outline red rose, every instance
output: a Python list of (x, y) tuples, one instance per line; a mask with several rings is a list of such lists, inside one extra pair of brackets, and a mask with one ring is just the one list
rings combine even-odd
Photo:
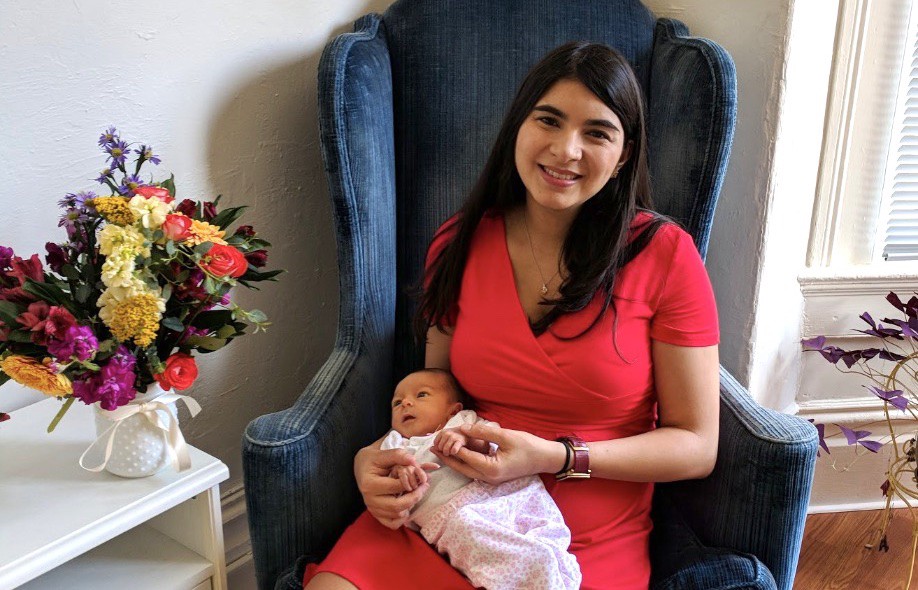
[(231, 246), (219, 244), (214, 244), (210, 250), (204, 256), (199, 264), (202, 269), (211, 274), (217, 277), (231, 276), (235, 278), (241, 277), (246, 271), (248, 266), (248, 262), (243, 254), (238, 250)]
[(260, 268), (265, 266), (267, 262), (268, 253), (265, 249), (261, 249), (245, 254), (246, 260), (256, 268)]
[(174, 201), (174, 197), (171, 196), (167, 189), (161, 187), (151, 186), (143, 186), (135, 189), (134, 191), (136, 195), (140, 195), (148, 199), (154, 197), (158, 198), (166, 203), (170, 203)]
[(168, 214), (161, 227), (166, 238), (177, 242), (185, 239), (189, 237), (192, 224), (192, 219), (184, 215), (172, 214)]
[(198, 375), (198, 370), (195, 360), (191, 355), (184, 353), (175, 353), (168, 358), (165, 363), (165, 368), (163, 372), (154, 376), (154, 378), (160, 385), (165, 390), (173, 389), (182, 390), (186, 389), (192, 385)]
[(45, 323), (44, 330), (47, 336), (61, 340), (63, 340), (68, 329), (73, 326), (78, 325), (75, 317), (65, 308), (57, 306), (52, 306), (49, 311), (47, 319)]

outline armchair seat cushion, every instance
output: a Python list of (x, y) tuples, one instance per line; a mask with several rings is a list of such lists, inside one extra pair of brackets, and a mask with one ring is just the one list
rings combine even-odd
[(654, 512), (655, 527), (651, 539), (651, 556), (653, 567), (651, 585), (652, 590), (777, 590), (777, 584), (768, 568), (754, 555), (723, 548), (711, 547), (704, 545), (681, 516), (678, 509), (665, 497), (655, 496)]

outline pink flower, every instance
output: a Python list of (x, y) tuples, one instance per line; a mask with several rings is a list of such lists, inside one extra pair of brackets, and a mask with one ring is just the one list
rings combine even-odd
[(19, 315), (16, 319), (22, 326), (28, 329), (32, 332), (31, 339), (35, 343), (43, 346), (47, 344), (48, 338), (45, 332), (45, 325), (50, 311), (50, 307), (46, 301), (37, 301), (29, 305), (27, 311)]
[(51, 306), (46, 323), (44, 328), (45, 332), (49, 337), (57, 339), (64, 339), (69, 328), (75, 326), (77, 322), (73, 315), (65, 308), (58, 306)]
[(162, 231), (167, 239), (178, 242), (183, 240), (189, 237), (192, 224), (192, 219), (184, 215), (176, 214), (169, 214), (161, 227)]

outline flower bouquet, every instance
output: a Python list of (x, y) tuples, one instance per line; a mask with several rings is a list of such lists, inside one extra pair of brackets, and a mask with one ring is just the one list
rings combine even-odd
[(261, 310), (244, 311), (231, 300), (231, 289), (239, 284), (252, 289), (257, 281), (273, 280), (282, 270), (264, 271), (269, 244), (248, 224), (229, 230), (247, 207), (218, 208), (220, 196), (213, 201), (176, 200), (174, 176), (158, 182), (140, 177), (143, 164), (159, 165), (160, 159), (147, 144), (132, 149), (112, 126), (101, 135), (98, 144), (107, 155), (107, 166), (96, 180), (108, 190), (103, 197), (91, 191), (68, 194), (58, 203), (63, 210), (59, 225), (66, 229), (67, 242), (46, 244), (45, 267), (37, 254), (28, 257), (16, 256), (11, 248), (0, 245), (0, 384), (10, 379), (64, 402), (48, 428), (50, 433), (75, 400), (111, 411), (127, 404), (154, 383), (166, 390), (188, 388), (199, 374), (194, 355), (218, 351), (253, 326), (256, 333), (270, 325)]
[[(882, 346), (847, 350), (826, 344), (826, 338), (821, 336), (801, 341), (806, 352), (817, 352), (842, 372), (860, 375), (873, 384), (865, 386), (868, 391), (882, 401), (887, 435), (877, 441), (869, 430), (835, 425), (849, 446), (854, 444), (857, 458), (866, 453), (877, 453), (887, 442), (891, 443), (892, 452), (886, 474), (886, 479), (877, 487), (886, 499), (884, 515), (875, 539), (868, 547), (888, 551), (886, 532), (891, 516), (891, 500), (896, 497), (908, 506), (914, 523), (913, 550), (907, 589), (910, 585), (918, 544), (918, 516), (912, 508), (912, 501), (918, 500), (918, 463), (918, 435), (913, 435), (902, 442), (898, 437), (892, 420), (918, 420), (918, 314), (918, 296), (913, 296), (905, 303), (895, 292), (890, 292), (885, 299), (902, 315), (896, 318), (883, 318), (879, 323), (866, 311), (860, 317), (868, 327), (854, 331), (879, 339)], [(819, 445), (829, 455), (825, 424), (815, 424), (819, 434)]]

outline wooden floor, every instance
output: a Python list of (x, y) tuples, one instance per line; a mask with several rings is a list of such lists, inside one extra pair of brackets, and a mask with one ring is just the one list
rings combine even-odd
[[(912, 521), (907, 510), (896, 510), (887, 532), (889, 552), (881, 552), (876, 549), (868, 549), (863, 546), (872, 541), (881, 521), (882, 511), (865, 511), (810, 515), (807, 520), (798, 568), (794, 586), (795, 590), (847, 589), (856, 590), (905, 590), (912, 549)], [(916, 568), (910, 590), (918, 590), (918, 568)]]

